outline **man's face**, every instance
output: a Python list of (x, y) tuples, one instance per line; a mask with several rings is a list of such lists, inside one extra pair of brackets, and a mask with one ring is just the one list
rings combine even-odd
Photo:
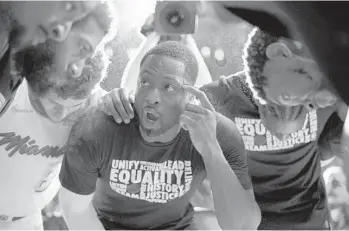
[(308, 109), (324, 108), (333, 105), (337, 99), (335, 95), (326, 87), (325, 78), (315, 61), (307, 56), (300, 56), (293, 53), (286, 44), (280, 41), (268, 46), (266, 54), (269, 59), (266, 63), (264, 68), (263, 75), (267, 77), (267, 87), (264, 88), (266, 95), (267, 101), (280, 105), (287, 106), (304, 106)]
[(18, 35), (14, 45), (21, 47), (28, 45), (35, 45), (39, 43), (45, 42), (47, 38), (50, 38), (57, 41), (63, 41), (66, 37), (71, 28), (71, 24), (87, 15), (98, 3), (97, 1), (23, 1), (20, 2), (13, 2), (11, 6), (11, 11), (10, 13), (16, 27)]
[[(85, 102), (87, 98), (78, 99), (62, 96), (62, 94), (57, 94), (57, 89), (62, 88), (66, 88), (67, 85), (71, 85), (77, 80), (85, 74), (89, 76), (101, 74), (100, 70), (90, 70), (95, 68), (93, 63), (89, 65), (85, 66), (86, 59), (91, 57), (104, 36), (104, 32), (97, 24), (94, 18), (88, 17), (74, 25), (66, 40), (59, 43), (52, 40), (47, 41), (34, 47), (28, 47), (16, 53), (14, 58), (16, 66), (22, 74), (27, 80), (32, 91), (39, 100), (41, 109), (45, 112), (50, 119), (54, 121), (62, 121), (69, 115), (79, 109)], [(91, 58), (89, 62), (96, 62), (95, 58)], [(86, 78), (86, 81), (82, 81), (83, 85), (91, 78)]]
[[(105, 35), (105, 33), (98, 25), (96, 21), (93, 17), (86, 17), (85, 19), (78, 22), (74, 24), (71, 31), (67, 37), (63, 42), (57, 42), (52, 40), (48, 40), (46, 44), (49, 48), (45, 50), (50, 50), (53, 55), (52, 60), (52, 68), (56, 75), (50, 78), (46, 77), (48, 82), (50, 82), (53, 84), (61, 84), (66, 81), (64, 77), (71, 77), (75, 78), (80, 76), (84, 67), (86, 59), (92, 56)], [(45, 46), (40, 44), (39, 46)]]
[(152, 131), (153, 136), (161, 134), (174, 126), (179, 124), (179, 118), (184, 109), (184, 107), (188, 101), (187, 95), (183, 89), (183, 85), (189, 84), (185, 77), (185, 65), (181, 62), (165, 56), (159, 55), (149, 55), (144, 61), (141, 67), (135, 99), (135, 106), (137, 114), (140, 120), (140, 124), (143, 129)]

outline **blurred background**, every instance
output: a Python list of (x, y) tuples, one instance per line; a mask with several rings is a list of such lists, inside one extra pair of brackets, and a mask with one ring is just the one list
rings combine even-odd
[[(197, 32), (193, 36), (202, 55), (211, 73), (213, 80), (217, 80), (221, 75), (229, 75), (242, 70), (242, 50), (248, 34), (253, 27), (237, 18), (228, 24), (218, 20), (210, 5), (204, 5), (200, 14)], [(142, 42), (145, 38), (140, 34), (140, 29), (149, 15), (153, 13), (155, 9), (155, 0), (118, 0), (114, 2), (119, 18), (118, 37), (108, 45), (107, 50), (111, 55), (111, 64), (108, 71), (108, 76), (102, 84), (102, 87), (108, 91), (112, 89), (120, 86), (122, 75), (130, 56), (134, 54), (135, 50)], [(332, 229), (349, 229), (349, 210), (348, 201), (349, 195), (346, 189), (346, 182), (344, 174), (341, 170), (342, 163), (339, 158), (323, 169), (327, 188), (333, 204), (331, 211), (333, 220), (332, 225)], [(67, 228), (61, 216), (58, 199), (56, 197), (43, 211), (45, 230), (66, 230)]]

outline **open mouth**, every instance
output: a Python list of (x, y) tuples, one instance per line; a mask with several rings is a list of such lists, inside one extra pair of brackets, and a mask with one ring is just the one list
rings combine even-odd
[(149, 120), (154, 122), (158, 120), (158, 116), (157, 116), (150, 112), (147, 112), (146, 115)]

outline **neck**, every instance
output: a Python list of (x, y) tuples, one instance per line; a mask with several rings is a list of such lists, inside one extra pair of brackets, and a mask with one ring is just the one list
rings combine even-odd
[(140, 133), (144, 140), (151, 143), (159, 142), (160, 143), (166, 143), (171, 141), (174, 140), (179, 133), (181, 128), (180, 125), (176, 125), (170, 128), (165, 131), (155, 131), (143, 128), (142, 126), (139, 126)]

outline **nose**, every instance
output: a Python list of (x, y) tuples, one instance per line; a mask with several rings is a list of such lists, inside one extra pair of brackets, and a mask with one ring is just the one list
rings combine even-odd
[(316, 103), (313, 99), (308, 100), (307, 103), (306, 101), (304, 105), (307, 110), (310, 111), (316, 109), (314, 110), (318, 109), (318, 107)]
[(72, 23), (70, 22), (69, 22), (62, 24), (63, 23), (58, 24), (54, 24), (49, 27), (48, 32), (48, 36), (52, 39), (58, 42), (61, 42), (66, 39), (67, 36), (71, 29)]
[(160, 91), (157, 89), (152, 89), (154, 90), (150, 92), (146, 98), (147, 102), (151, 105), (156, 105), (161, 103), (161, 98)]
[(70, 76), (74, 78), (79, 77), (82, 73), (82, 72), (84, 65), (84, 61), (78, 61), (80, 62), (76, 62), (69, 65), (68, 70)]

